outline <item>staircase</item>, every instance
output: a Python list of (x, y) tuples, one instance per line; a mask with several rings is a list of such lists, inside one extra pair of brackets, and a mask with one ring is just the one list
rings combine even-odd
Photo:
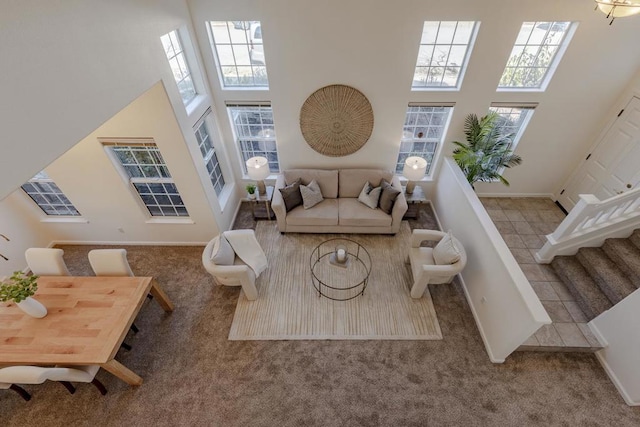
[(615, 238), (607, 239), (601, 248), (581, 248), (575, 256), (558, 256), (554, 258), (551, 264), (556, 274), (566, 286), (571, 293), (589, 321), (619, 302), (640, 287), (640, 229), (636, 229), (629, 238)]

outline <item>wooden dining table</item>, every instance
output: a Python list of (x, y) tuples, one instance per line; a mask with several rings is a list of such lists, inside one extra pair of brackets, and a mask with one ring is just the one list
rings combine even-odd
[(12, 302), (0, 304), (0, 366), (19, 365), (97, 365), (131, 385), (140, 385), (143, 381), (141, 377), (114, 359), (128, 331), (149, 293), (154, 296), (154, 300), (167, 312), (173, 311), (173, 305), (165, 293), (152, 277), (102, 277), (42, 276), (37, 280), (38, 288), (34, 297), (47, 308), (48, 314), (42, 318), (35, 318), (28, 315)]

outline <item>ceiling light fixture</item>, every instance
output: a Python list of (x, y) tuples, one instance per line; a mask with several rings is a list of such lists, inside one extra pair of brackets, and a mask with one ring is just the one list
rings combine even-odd
[(605, 13), (607, 18), (611, 17), (610, 26), (617, 17), (626, 17), (640, 13), (640, 0), (595, 0), (596, 8)]

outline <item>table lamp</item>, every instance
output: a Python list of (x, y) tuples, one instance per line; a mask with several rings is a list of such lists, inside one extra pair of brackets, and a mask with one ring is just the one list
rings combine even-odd
[(403, 175), (408, 181), (406, 188), (406, 194), (412, 194), (415, 186), (415, 181), (420, 181), (424, 176), (426, 172), (427, 165), (427, 161), (420, 157), (415, 156), (411, 156), (406, 159), (405, 164), (403, 170)]
[(270, 174), (270, 171), (267, 158), (263, 157), (255, 156), (246, 161), (246, 163), (248, 176), (252, 179), (257, 181), (257, 188), (259, 194), (266, 194), (266, 189), (264, 181)]

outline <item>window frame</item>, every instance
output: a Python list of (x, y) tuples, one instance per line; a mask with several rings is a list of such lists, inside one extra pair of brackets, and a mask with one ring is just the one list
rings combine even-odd
[[(462, 85), (470, 57), (473, 50), (480, 25), (480, 21), (424, 21), (419, 45), (417, 58), (411, 85), (411, 91), (459, 91)], [(423, 85), (415, 85), (417, 71), (421, 68), (427, 69), (427, 77), (430, 73), (430, 70), (435, 67), (430, 64), (433, 60), (433, 55), (437, 46), (448, 46), (449, 48), (447, 56), (447, 60), (443, 68), (452, 67), (448, 62), (451, 55), (451, 49), (455, 46), (465, 46), (462, 64), (456, 65), (459, 69), (455, 86), (443, 86), (445, 74), (443, 74), (440, 80), (440, 85)], [(438, 43), (438, 34), (443, 23), (455, 23), (456, 27), (452, 38), (451, 43)], [(454, 43), (459, 23), (473, 23), (470, 35), (466, 44), (458, 43)], [(422, 43), (426, 27), (428, 23), (438, 23), (438, 27), (434, 43)], [(433, 46), (433, 51), (428, 65), (424, 66), (418, 65), (421, 50), (423, 46)]]
[[(266, 56), (264, 52), (264, 42), (255, 42), (252, 38), (251, 33), (254, 27), (260, 26), (261, 41), (263, 33), (261, 21), (239, 21), (244, 23), (249, 22), (249, 28), (243, 29), (244, 33), (244, 43), (234, 43), (231, 33), (231, 27), (238, 31), (234, 26), (233, 21), (223, 21), (207, 20), (206, 24), (209, 41), (216, 68), (221, 89), (226, 90), (269, 90), (268, 68), (266, 62)], [(219, 24), (222, 23), (226, 24), (228, 40), (216, 41), (215, 37), (214, 24)], [(222, 64), (219, 47), (227, 47), (233, 58), (233, 64)], [(254, 46), (262, 46), (263, 63), (259, 64), (254, 61), (251, 56), (251, 52)], [(230, 78), (225, 74), (224, 67), (235, 68), (235, 83), (225, 81)], [(247, 64), (243, 63), (238, 63), (237, 54), (245, 48), (249, 59)], [(243, 68), (250, 69), (250, 74), (242, 77), (238, 67)], [(240, 83), (241, 78), (248, 78), (252, 83)], [(260, 79), (264, 79), (264, 83), (256, 83)], [(263, 77), (258, 75), (263, 72)], [(241, 25), (244, 28), (246, 24)]]
[[(175, 29), (165, 34), (160, 37), (161, 43), (175, 83), (177, 87), (184, 106), (186, 107), (196, 99), (200, 93), (197, 87), (193, 72), (192, 72), (184, 42), (179, 30)], [(183, 98), (180, 88), (180, 84), (185, 81), (189, 79), (191, 88), (193, 89), (193, 95), (188, 99)], [(172, 65), (172, 60), (175, 60), (180, 71), (183, 72), (181, 65), (184, 64), (186, 74), (183, 74), (182, 78), (178, 79), (174, 71), (174, 67)], [(165, 37), (170, 42), (173, 54), (173, 57), (167, 50), (165, 46)], [(176, 52), (176, 46), (174, 46), (174, 39), (180, 50)], [(179, 59), (177, 58), (182, 58), (182, 64)]]
[[(129, 190), (134, 198), (146, 214), (150, 222), (187, 222), (191, 223), (190, 214), (173, 178), (170, 173), (158, 146), (153, 139), (133, 139), (99, 139), (105, 150), (123, 179), (126, 183)], [(136, 158), (136, 163), (131, 165), (136, 166), (142, 171), (141, 165), (153, 165), (158, 172), (163, 168), (167, 176), (161, 177), (134, 177), (129, 172), (114, 149), (114, 147), (123, 147), (136, 148), (145, 147), (154, 148), (158, 158), (152, 155), (149, 157), (155, 160), (159, 160), (163, 163), (139, 163)], [(146, 184), (151, 191), (150, 184), (163, 184), (163, 189), (166, 190), (165, 184), (172, 185), (175, 189), (175, 193), (164, 192), (158, 193), (149, 192), (157, 203), (148, 205), (136, 184)], [(170, 204), (163, 204), (157, 201), (156, 196), (166, 196), (171, 200), (171, 195), (179, 197), (181, 204), (175, 203), (172, 200)], [(176, 215), (166, 215), (162, 207), (169, 207), (173, 208)], [(154, 214), (153, 210), (150, 206), (158, 207), (160, 214)], [(178, 208), (184, 208), (185, 215), (178, 214)]]
[[(208, 108), (200, 119), (196, 123), (193, 127), (194, 134), (198, 143), (198, 150), (202, 159), (210, 181), (217, 196), (219, 198), (226, 185), (223, 169), (221, 165), (218, 157), (216, 148), (214, 146), (209, 128), (206, 122), (208, 117), (211, 113), (211, 108)], [(201, 130), (204, 126), (206, 130), (206, 138), (201, 138)], [(203, 151), (207, 140), (209, 148)], [(211, 171), (209, 169), (209, 163), (212, 162)], [(217, 185), (220, 181), (222, 185)], [(215, 172), (215, 179), (213, 175)]]
[[(548, 86), (566, 51), (576, 30), (578, 23), (573, 21), (524, 21), (521, 26), (505, 64), (505, 66), (499, 80), (496, 91), (499, 92), (544, 92)], [(552, 30), (553, 26), (557, 24), (568, 24), (546, 68), (545, 73), (542, 77), (538, 86), (503, 86), (501, 83), (508, 69), (511, 68), (517, 69), (522, 68), (534, 69), (543, 67), (509, 67), (509, 63), (514, 57), (514, 53), (518, 48), (518, 46), (522, 46), (523, 54), (528, 46), (538, 46), (534, 62), (538, 59), (542, 47), (546, 44), (541, 44), (537, 45), (533, 44), (529, 45), (528, 42), (531, 38), (535, 29), (542, 24), (549, 24), (542, 41), (547, 39)], [(523, 44), (517, 44), (518, 40), (521, 36), (524, 26), (530, 23), (532, 24), (533, 28), (527, 37), (527, 43)], [(517, 65), (522, 61), (522, 54), (518, 56)], [(510, 79), (513, 81), (514, 77)]]
[[(21, 189), (32, 201), (47, 217), (64, 219), (63, 218), (75, 219), (80, 218), (83, 216), (75, 206), (55, 182), (54, 180), (49, 177), (47, 173), (43, 170), (27, 181), (25, 184), (21, 185)], [(49, 201), (43, 205), (37, 200), (35, 196), (40, 196), (46, 199), (46, 194), (53, 195), (59, 199), (62, 204), (53, 204)], [(67, 214), (49, 213), (45, 208), (46, 205), (56, 210), (55, 206), (62, 206), (75, 213)], [(48, 185), (53, 191), (49, 192), (42, 192), (40, 186), (44, 185)], [(24, 188), (27, 184), (31, 185), (38, 191), (33, 193)], [(64, 203), (66, 199), (68, 203)]]
[[(277, 138), (275, 130), (275, 120), (273, 120), (273, 110), (270, 103), (262, 102), (257, 102), (253, 103), (227, 103), (226, 105), (229, 121), (240, 160), (244, 178), (248, 178), (246, 166), (246, 161), (250, 158), (256, 156), (262, 156), (267, 158), (269, 162), (270, 173), (275, 174), (280, 172)], [(268, 135), (269, 131), (264, 133), (268, 136), (256, 136), (252, 135), (246, 137), (242, 136), (235, 122), (233, 114), (236, 109), (251, 108), (260, 109), (269, 108), (272, 119), (272, 123), (266, 123), (270, 127), (265, 127), (265, 123), (261, 123), (262, 129), (258, 132), (263, 132), (270, 128), (273, 132), (273, 136)], [(252, 149), (248, 152), (243, 148), (243, 144), (250, 144), (256, 143), (265, 145), (265, 149)], [(275, 149), (271, 150), (266, 148), (267, 143), (273, 143)], [(255, 127), (259, 125), (248, 123), (242, 123), (241, 125)], [(270, 158), (269, 153), (274, 153), (275, 161)]]
[[(402, 171), (406, 158), (412, 156), (418, 156), (427, 159), (427, 171), (423, 180), (432, 180), (434, 175), (435, 170), (440, 158), (442, 150), (445, 144), (445, 140), (454, 111), (455, 103), (423, 103), (413, 102), (408, 104), (404, 122), (403, 128), (395, 169), (394, 171), (396, 175), (402, 176)], [(417, 122), (412, 126), (414, 130), (411, 137), (406, 137), (406, 132), (411, 132), (407, 130), (408, 124), (411, 120), (409, 116), (410, 109), (419, 107), (432, 108), (442, 108), (446, 109), (447, 115), (443, 122), (437, 126), (442, 128), (442, 133), (437, 141), (427, 141), (428, 138), (416, 138), (416, 130), (425, 126), (418, 126)], [(430, 160), (425, 156), (425, 150), (417, 150), (413, 149), (416, 143), (435, 143), (433, 154)], [(402, 143), (412, 143), (412, 149), (407, 151), (402, 150)], [(431, 127), (429, 123), (426, 128), (427, 130)], [(420, 113), (420, 111), (416, 111), (415, 114)], [(400, 159), (405, 155), (403, 160)]]

